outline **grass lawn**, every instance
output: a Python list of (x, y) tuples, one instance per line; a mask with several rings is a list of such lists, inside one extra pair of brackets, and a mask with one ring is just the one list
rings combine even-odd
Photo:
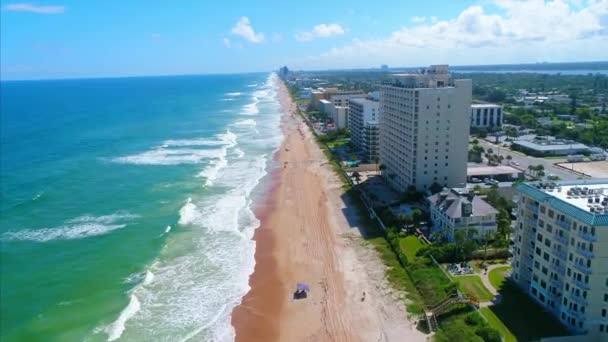
[(470, 275), (466, 276), (456, 276), (454, 280), (458, 282), (458, 286), (461, 291), (469, 296), (474, 298), (480, 302), (491, 301), (494, 297), (490, 291), (485, 287), (480, 277), (476, 275)]
[(328, 146), (333, 148), (334, 147), (338, 147), (346, 144), (349, 142), (346, 140), (336, 140), (338, 141), (333, 141), (327, 142), (327, 144)]
[(494, 287), (496, 290), (500, 290), (505, 280), (505, 273), (510, 270), (511, 270), (511, 266), (506, 266), (502, 267), (499, 267), (494, 269), (490, 271), (488, 275), (490, 282)]
[(416, 257), (416, 253), (419, 249), (423, 247), (422, 243), (416, 236), (412, 235), (400, 239), (400, 247), (403, 252), (406, 256), (409, 262), (413, 262)]
[(495, 314), (489, 309), (489, 308), (485, 307), (480, 309), (480, 311), (487, 320), (490, 326), (495, 329), (499, 331), (505, 342), (516, 342), (517, 340), (515, 336), (511, 332)]
[(444, 273), (441, 269), (434, 264), (431, 260), (425, 258), (423, 259), (419, 259), (415, 262), (410, 263), (406, 266), (407, 270), (425, 305), (435, 305), (445, 298), (455, 290), (455, 285)]
[(407, 292), (407, 311), (413, 314), (421, 314), (424, 312), (422, 303), (422, 299), (419, 295), (417, 290), (412, 280), (406, 270), (402, 267), (387, 242), (383, 237), (375, 237), (367, 240), (370, 244), (371, 243), (379, 254), (383, 262), (387, 268), (385, 272), (387, 279), (392, 286), (397, 289), (402, 290)]
[(500, 331), (484, 320), (477, 311), (473, 310), (468, 306), (461, 305), (454, 307), (449, 311), (438, 317), (439, 329), (432, 340), (436, 342), (484, 342), (485, 340), (480, 333), (480, 329), (492, 328), (496, 330), (496, 338), (488, 340), (491, 341), (500, 341)]
[(503, 296), (500, 304), (488, 307), (492, 312), (515, 336), (520, 341), (533, 341), (538, 340), (544, 337), (561, 336), (569, 335), (568, 331), (562, 326), (560, 322), (547, 312), (531, 298), (509, 280), (505, 280), (499, 292)]

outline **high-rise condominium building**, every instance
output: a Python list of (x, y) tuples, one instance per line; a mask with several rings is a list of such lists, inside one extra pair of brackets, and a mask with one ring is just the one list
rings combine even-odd
[(433, 183), (446, 187), (462, 187), (466, 182), (466, 177), (472, 84), (471, 80), (454, 80), (449, 73), (447, 65), (433, 65), (428, 69), (416, 74), (396, 74), (391, 82), (384, 84), (380, 87), (380, 162), (386, 166), (384, 173), (389, 184), (398, 191), (403, 191), (412, 185), (419, 191), (428, 190)]
[(371, 97), (366, 98), (359, 98), (351, 99), (349, 103), (349, 115), (348, 124), (351, 135), (351, 143), (361, 151), (364, 159), (372, 162), (378, 157), (379, 135), (378, 123), (379, 115), (379, 104), (378, 100)]
[(588, 180), (564, 181), (553, 183), (522, 183), (516, 188), (520, 197), (516, 224), (514, 233), (513, 266), (512, 278), (523, 290), (555, 316), (575, 334), (587, 335), (583, 341), (608, 341), (608, 178)]

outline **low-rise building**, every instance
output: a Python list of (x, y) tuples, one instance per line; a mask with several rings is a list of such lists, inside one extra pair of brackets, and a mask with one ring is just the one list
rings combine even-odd
[(576, 335), (587, 335), (587, 341), (608, 341), (608, 179), (591, 179), (589, 180), (562, 181), (555, 183), (521, 183), (516, 188), (519, 197), (516, 222), (513, 237), (513, 268), (512, 279), (530, 296), (558, 319)]
[(496, 232), (497, 228), (496, 218), (498, 211), (488, 203), (480, 196), (465, 188), (453, 188), (448, 190), (446, 189), (438, 193), (427, 198), (428, 203), (433, 224), (432, 233), (439, 233), (447, 237), (450, 241), (454, 240), (455, 233), (460, 230), (465, 231), (469, 237), (472, 232), (476, 232), (476, 236), (479, 237)]
[(503, 121), (503, 114), (501, 105), (493, 104), (471, 104), (471, 128), (485, 128), (489, 129), (498, 128), (502, 127)]
[(512, 149), (520, 151), (533, 156), (543, 157), (546, 156), (563, 156), (579, 154), (588, 152), (589, 147), (581, 143), (575, 141), (560, 139), (549, 138), (545, 139), (523, 140), (512, 141)]
[(348, 126), (351, 133), (351, 143), (362, 152), (364, 159), (368, 161), (374, 161), (378, 156), (379, 134), (378, 126), (379, 122), (379, 102), (371, 95), (367, 98), (359, 98), (351, 99), (349, 103)]

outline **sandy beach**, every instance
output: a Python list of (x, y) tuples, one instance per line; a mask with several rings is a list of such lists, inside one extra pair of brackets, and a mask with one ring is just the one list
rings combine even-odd
[[(340, 181), (331, 169), (308, 128), (299, 116), (295, 115), (296, 108), (282, 82), (279, 86), (279, 97), (284, 115), (282, 121), (285, 138), (281, 148), (274, 157), (277, 166), (272, 173), (271, 188), (266, 198), (256, 205), (256, 215), (262, 223), (254, 235), (256, 242), (256, 267), (250, 279), (251, 290), (233, 312), (232, 323), (236, 331), (236, 340), (240, 342), (255, 341), (422, 341), (426, 339), (407, 318), (404, 304), (389, 287), (384, 278), (384, 267), (373, 249), (364, 244), (357, 227), (359, 223), (355, 209), (346, 205)], [(311, 290), (307, 299), (293, 300), (293, 294), (297, 283), (309, 283)]]

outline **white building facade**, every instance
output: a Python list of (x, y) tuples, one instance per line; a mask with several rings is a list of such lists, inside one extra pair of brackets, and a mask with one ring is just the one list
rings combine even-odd
[(586, 335), (585, 341), (608, 341), (608, 179), (591, 179), (588, 180), (563, 181), (555, 183), (523, 183), (516, 187), (519, 196), (516, 226), (514, 230), (513, 239), (512, 279), (531, 297), (563, 323), (573, 334)]
[(470, 191), (465, 188), (454, 188), (449, 190), (445, 189), (438, 193), (427, 198), (431, 216), (431, 221), (433, 222), (432, 233), (438, 233), (442, 236), (446, 236), (449, 241), (453, 241), (457, 231), (463, 231), (469, 237), (478, 238), (497, 232), (497, 224), (496, 219), (498, 211), (488, 203), (481, 197)]
[(379, 140), (379, 102), (372, 97), (362, 98), (351, 99), (349, 103), (348, 126), (351, 133), (351, 143), (362, 152), (362, 155), (365, 160), (373, 162), (378, 156)]
[(489, 129), (498, 128), (502, 127), (503, 121), (503, 109), (501, 105), (493, 104), (472, 104), (471, 107), (471, 128), (485, 128)]
[(384, 165), (387, 182), (398, 191), (406, 191), (411, 185), (419, 191), (427, 191), (434, 182), (445, 187), (462, 187), (466, 182), (466, 176), (471, 103), (472, 97), (472, 80), (454, 80), (449, 73), (447, 65), (435, 65), (422, 73), (394, 75), (393, 81), (380, 87), (380, 162)]

